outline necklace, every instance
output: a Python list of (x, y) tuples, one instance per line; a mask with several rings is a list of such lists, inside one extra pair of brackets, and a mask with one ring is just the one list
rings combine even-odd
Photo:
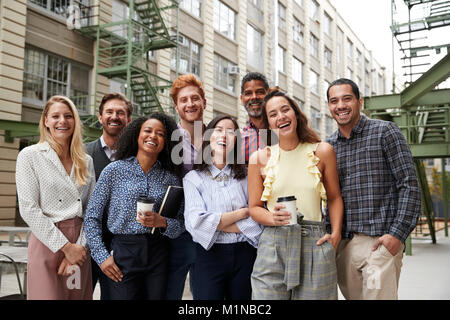
[(207, 168), (206, 173), (210, 178), (216, 181), (221, 182), (223, 181), (226, 182), (229, 180), (229, 176), (225, 174), (223, 176), (219, 176), (213, 177), (213, 176), (209, 168)]

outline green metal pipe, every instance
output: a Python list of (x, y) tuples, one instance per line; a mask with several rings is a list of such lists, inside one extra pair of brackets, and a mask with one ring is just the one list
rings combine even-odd
[(412, 254), (412, 247), (411, 236), (408, 236), (405, 242), (405, 253), (407, 256), (411, 256)]
[(442, 190), (443, 190), (442, 194), (443, 198), (442, 197), (443, 205), (444, 225), (444, 232), (446, 237), (448, 237), (448, 205), (447, 184), (447, 175), (445, 167), (445, 158), (442, 158), (441, 161), (442, 184)]

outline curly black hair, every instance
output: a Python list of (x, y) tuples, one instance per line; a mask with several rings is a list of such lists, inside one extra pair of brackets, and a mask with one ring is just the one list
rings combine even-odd
[(182, 177), (182, 171), (183, 169), (182, 164), (175, 164), (171, 159), (171, 153), (175, 146), (181, 143), (181, 135), (178, 140), (172, 138), (173, 132), (178, 129), (177, 125), (173, 118), (163, 113), (155, 112), (146, 117), (140, 117), (133, 120), (123, 131), (118, 141), (116, 156), (116, 160), (122, 160), (132, 156), (136, 156), (138, 151), (138, 138), (143, 124), (150, 119), (155, 119), (160, 121), (163, 125), (166, 131), (164, 146), (163, 150), (159, 153), (158, 158), (164, 169), (165, 169), (173, 173), (179, 177)]
[[(202, 152), (197, 153), (197, 158), (193, 167), (194, 170), (201, 171), (206, 171), (210, 163), (212, 163), (211, 154), (204, 154), (204, 150), (209, 150), (210, 141), (211, 135), (218, 122), (225, 119), (230, 119), (233, 123), (235, 128), (236, 138), (236, 142), (233, 149), (229, 153), (229, 155), (232, 155), (232, 161), (233, 162), (229, 163), (234, 179), (241, 180), (247, 177), (247, 166), (243, 163), (240, 147), (241, 136), (238, 124), (231, 116), (226, 115), (222, 115), (216, 117), (207, 125), (203, 139)], [(227, 161), (230, 159), (227, 157)]]

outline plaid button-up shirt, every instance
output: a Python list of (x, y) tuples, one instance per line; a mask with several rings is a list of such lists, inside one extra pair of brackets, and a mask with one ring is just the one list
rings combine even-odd
[(264, 139), (260, 139), (260, 135), (259, 130), (250, 120), (248, 125), (242, 129), (241, 135), (242, 139), (242, 151), (243, 159), (245, 159), (245, 163), (248, 164), (251, 154), (256, 151), (265, 147)]
[[(326, 140), (333, 146), (336, 153), (339, 178), (341, 192), (344, 203), (344, 218), (342, 232), (343, 238), (352, 238), (354, 232), (358, 232), (372, 236), (380, 236), (389, 233), (404, 242), (416, 225), (421, 207), (421, 195), (411, 152), (407, 143), (399, 128), (392, 122), (370, 119), (361, 114), (361, 119), (352, 130), (349, 139), (345, 138), (338, 130)], [(327, 216), (327, 227), (330, 232), (330, 224)]]

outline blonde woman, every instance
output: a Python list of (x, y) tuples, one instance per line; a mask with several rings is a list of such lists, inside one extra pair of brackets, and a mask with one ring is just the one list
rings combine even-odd
[(40, 143), (24, 148), (18, 155), (16, 169), (16, 181), (20, 214), (32, 231), (29, 242), (28, 250), (27, 299), (32, 300), (92, 299), (90, 256), (87, 250), (82, 221), (89, 198), (95, 183), (95, 176), (92, 158), (84, 152), (82, 138), (82, 125), (76, 108), (71, 100), (63, 96), (53, 96), (47, 102), (40, 118)]

